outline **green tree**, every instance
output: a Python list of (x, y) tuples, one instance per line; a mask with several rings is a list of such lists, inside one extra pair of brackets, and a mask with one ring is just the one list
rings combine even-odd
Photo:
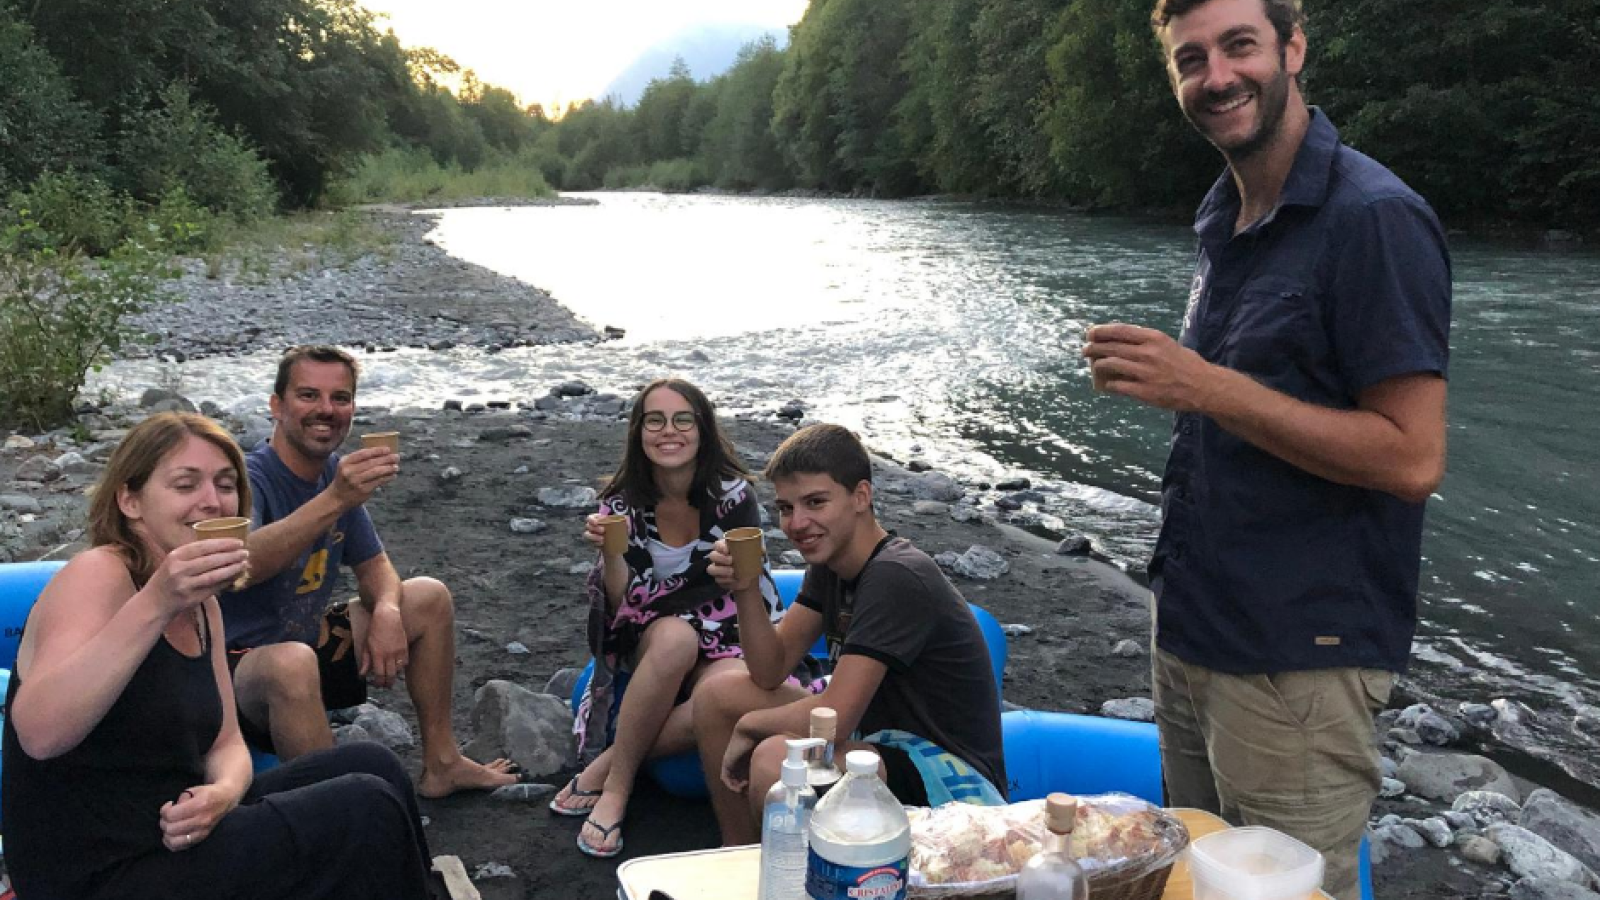
[(1149, 4), (1143, 0), (1071, 0), (1053, 28), (1056, 36), (1047, 59), (1053, 97), (1042, 116), (1043, 129), (1068, 196), (1079, 202), (1105, 206), (1161, 206), (1186, 208), (1196, 202), (1221, 169), (1220, 157), (1189, 125), (1177, 108), (1158, 43), (1149, 26)]
[(840, 0), (812, 0), (802, 18), (791, 30), (790, 46), (785, 56), (785, 66), (774, 92), (773, 132), (800, 186), (840, 191), (848, 188), (847, 176), (838, 164), (836, 149), (840, 130), (828, 87), (829, 71), (833, 63), (828, 31), (848, 26)]
[(768, 35), (740, 49), (733, 68), (713, 82), (703, 94), (715, 100), (714, 114), (703, 130), (701, 152), (714, 182), (724, 188), (777, 190), (791, 186), (793, 179), (772, 129), (775, 90), (784, 69), (784, 51), (778, 49), (773, 38)]
[(972, 114), (988, 137), (988, 144), (1000, 165), (999, 187), (1004, 193), (1025, 196), (1061, 196), (1065, 189), (1060, 167), (1050, 154), (1050, 137), (1042, 123), (1055, 102), (1054, 87), (1046, 56), (1061, 27), (1058, 22), (1064, 4), (1058, 0), (985, 0), (971, 30), (976, 53), (976, 73)]
[(49, 169), (93, 170), (100, 168), (102, 148), (99, 136), (99, 115), (73, 95), (71, 84), (62, 75), (53, 57), (34, 43), (30, 29), (0, 9), (0, 197), (22, 187)]
[(279, 199), (264, 160), (244, 139), (221, 128), (214, 120), (214, 111), (191, 98), (189, 85), (175, 82), (160, 94), (160, 105), (124, 117), (124, 131), (118, 143), (121, 183), (136, 198), (153, 203), (175, 187), (181, 188), (189, 199), (212, 211), (225, 213), (243, 222), (271, 213)]
[(691, 155), (699, 135), (684, 132), (684, 119), (696, 90), (696, 85), (684, 60), (680, 56), (674, 60), (668, 76), (650, 80), (635, 108), (633, 119), (637, 145), (645, 160), (665, 160)]
[(157, 106), (161, 91), (174, 80), (191, 82), (196, 97), (217, 111), (218, 121), (227, 129), (237, 129), (259, 148), (291, 197), (302, 204), (317, 196), (330, 170), (343, 160), (381, 146), (387, 134), (377, 33), (372, 26), (372, 15), (350, 0), (131, 0), (109, 4), (99, 0), (0, 0), (0, 5), (29, 21), (37, 38), (76, 85), (80, 98), (104, 115), (106, 136), (122, 133), (125, 119)]
[(590, 190), (603, 186), (606, 173), (613, 169), (635, 165), (642, 161), (635, 139), (635, 131), (631, 122), (632, 112), (619, 106), (612, 97), (598, 102), (590, 101), (570, 106), (557, 131), (557, 150), (568, 162), (559, 184), (566, 190)]
[(784, 71), (774, 94), (774, 129), (802, 184), (832, 190), (860, 190), (892, 196), (912, 193), (920, 188), (912, 147), (906, 146), (896, 112), (909, 87), (901, 59), (909, 37), (911, 0), (829, 0), (812, 4), (794, 29)]
[(480, 82), (470, 70), (465, 75), (459, 97), (464, 113), (473, 121), (489, 146), (497, 150), (515, 153), (537, 136), (537, 129), (543, 122), (542, 110), (537, 118), (521, 107), (516, 98), (510, 91)]
[(978, 99), (978, 53), (972, 30), (983, 6), (983, 0), (951, 0), (939, 3), (923, 3), (913, 6), (912, 36), (904, 57), (909, 89), (897, 113), (905, 145), (920, 148), (915, 159), (923, 179), (943, 192), (995, 193), (1004, 180), (1002, 165), (985, 126), (976, 114)]
[(1593, 149), (1600, 144), (1600, 103), (1594, 91), (1594, 60), (1600, 57), (1600, 5), (1593, 0), (1554, 0), (1538, 4), (1490, 3), (1458, 5), (1432, 0), (1354, 0), (1313, 10), (1308, 23), (1311, 98), (1321, 103), (1349, 142), (1390, 166), (1446, 216), (1502, 216), (1509, 213), (1538, 221), (1589, 223), (1600, 213), (1600, 164)]

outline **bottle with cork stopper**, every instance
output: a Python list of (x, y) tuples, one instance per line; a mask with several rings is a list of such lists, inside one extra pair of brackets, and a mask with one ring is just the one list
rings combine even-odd
[(820, 796), (843, 776), (836, 765), (834, 755), (837, 727), (837, 715), (835, 709), (828, 707), (816, 707), (811, 710), (809, 722), (809, 737), (823, 741), (821, 746), (812, 750), (808, 759), (807, 782)]
[(1045, 838), (1040, 851), (1028, 861), (1019, 874), (1016, 886), (1016, 900), (1086, 900), (1089, 896), (1088, 880), (1072, 854), (1072, 833), (1076, 822), (1077, 800), (1069, 794), (1052, 793), (1045, 799)]

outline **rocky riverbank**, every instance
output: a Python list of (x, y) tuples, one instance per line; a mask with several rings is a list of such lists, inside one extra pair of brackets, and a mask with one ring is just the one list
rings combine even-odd
[[(134, 326), (153, 335), (153, 342), (128, 348), (131, 356), (153, 355), (181, 360), (203, 356), (229, 355), (316, 342), (371, 348), (417, 347), (438, 350), (460, 345), (497, 349), (519, 346), (601, 340), (605, 335), (585, 325), (545, 291), (453, 258), (425, 238), (435, 219), (387, 205), (357, 212), (388, 241), (383, 249), (346, 262), (303, 247), (283, 251), (253, 267), (234, 257), (216, 265), (200, 259), (181, 260), (182, 276), (168, 285), (177, 301), (156, 306), (134, 320)], [(570, 205), (584, 202), (556, 200), (526, 201), (521, 205)]]
[[(434, 574), (453, 587), (458, 607), (457, 731), (479, 753), (513, 752), (536, 780), (496, 798), (460, 797), (425, 804), (434, 852), (461, 855), (487, 898), (609, 897), (616, 865), (587, 859), (573, 848), (577, 822), (551, 817), (541, 801), (573, 766), (562, 703), (575, 668), (584, 663), (581, 584), (591, 560), (577, 533), (595, 487), (617, 460), (628, 397), (595, 393), (580, 381), (551, 382), (547, 396), (448, 404), (442, 409), (363, 409), (356, 430), (397, 429), (405, 434), (405, 471), (372, 505), (373, 518), (403, 575)], [(1558, 720), (1509, 700), (1467, 703), (1408, 687), (1408, 705), (1380, 716), (1386, 780), (1370, 831), (1379, 897), (1573, 897), (1596, 900), (1593, 870), (1600, 868), (1600, 817), (1483, 757), (1511, 747), (1534, 757), (1554, 741), (1595, 734), (1596, 717)], [(1003, 523), (1033, 488), (1021, 478), (985, 485), (881, 458), (876, 464), (882, 514), (888, 525), (938, 557), (962, 592), (1009, 626), (1005, 700), (1022, 707), (1148, 717), (1148, 594), (1119, 571), (1086, 555), (1082, 542), (1050, 543)], [(424, 240), (429, 221), (379, 209), (370, 215), (395, 237), (392, 249), (335, 269), (294, 271), (263, 279), (209, 279), (198, 262), (175, 287), (184, 299), (144, 320), (162, 334), (150, 351), (181, 358), (246, 352), (311, 340), (340, 342), (376, 354), (391, 346), (503, 348), (515, 344), (602, 339), (541, 290), (450, 259)], [(125, 385), (121, 396), (82, 404), (77, 427), (44, 434), (0, 435), (0, 561), (69, 556), (80, 540), (86, 490), (126, 428), (153, 410), (198, 407), (221, 420), (249, 447), (269, 433), (264, 382), (258, 406), (222, 408), (148, 385)], [(628, 814), (625, 858), (709, 846), (716, 838), (707, 808), (669, 797), (643, 779)], [(419, 769), (404, 691), (375, 691), (373, 707), (349, 715), (341, 739), (384, 739)], [(727, 421), (746, 463), (756, 470), (805, 413), (793, 405)], [(1590, 761), (1568, 755), (1537, 778), (1587, 803), (1572, 787), (1600, 784)], [(768, 546), (781, 565), (797, 563), (781, 533), (771, 527)], [(535, 741), (510, 738), (508, 723), (534, 724)]]

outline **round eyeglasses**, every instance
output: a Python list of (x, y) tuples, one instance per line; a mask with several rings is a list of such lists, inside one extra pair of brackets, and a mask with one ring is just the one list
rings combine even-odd
[[(697, 421), (695, 413), (685, 411), (674, 413), (670, 419), (674, 431), (683, 432), (692, 430), (696, 427)], [(651, 432), (659, 432), (665, 429), (669, 420), (665, 414), (660, 412), (648, 412), (643, 417), (642, 423), (645, 430)]]

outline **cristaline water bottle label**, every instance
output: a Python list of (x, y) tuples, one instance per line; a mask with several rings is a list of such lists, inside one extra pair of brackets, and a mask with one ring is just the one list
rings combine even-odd
[(870, 866), (853, 866), (836, 864), (823, 858), (812, 847), (809, 851), (806, 881), (806, 894), (812, 900), (904, 900), (907, 880), (907, 860), (903, 858), (894, 862)]

